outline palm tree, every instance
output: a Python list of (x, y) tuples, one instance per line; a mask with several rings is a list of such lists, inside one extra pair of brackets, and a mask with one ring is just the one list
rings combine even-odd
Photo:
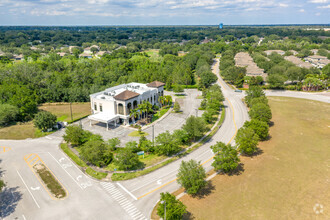
[(150, 102), (145, 102), (145, 108), (147, 115), (148, 118), (148, 113), (149, 113), (153, 112), (152, 105)]
[(164, 99), (163, 95), (162, 97), (161, 95), (158, 99), (158, 100), (161, 105), (161, 107), (163, 107)]
[(139, 113), (137, 109), (131, 109), (130, 112), (130, 117), (134, 116), (133, 117), (135, 122), (136, 117), (140, 116), (139, 115)]

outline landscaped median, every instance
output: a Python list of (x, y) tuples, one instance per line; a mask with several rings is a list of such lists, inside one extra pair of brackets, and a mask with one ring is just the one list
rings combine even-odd
[(63, 151), (79, 166), (89, 175), (92, 177), (100, 180), (106, 177), (107, 175), (107, 173), (101, 172), (96, 171), (90, 167), (81, 159), (70, 149), (67, 143), (62, 143), (60, 146)]

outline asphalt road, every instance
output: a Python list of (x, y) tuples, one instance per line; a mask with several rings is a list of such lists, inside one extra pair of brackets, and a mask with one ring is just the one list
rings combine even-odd
[[(160, 197), (160, 192), (172, 192), (180, 188), (176, 181), (176, 175), (182, 160), (194, 159), (200, 161), (207, 171), (212, 170), (211, 164), (213, 154), (209, 147), (218, 141), (234, 143), (234, 137), (237, 131), (248, 118), (247, 110), (242, 101), (244, 93), (236, 93), (219, 78), (218, 82), (222, 87), (223, 93), (226, 98), (225, 104), (226, 116), (223, 124), (210, 141), (185, 157), (142, 177), (127, 181), (118, 182), (102, 182), (96, 181), (87, 176), (68, 159), (58, 146), (62, 139), (63, 130), (46, 137), (32, 140), (13, 141), (9, 140), (0, 140), (0, 173), (7, 184), (6, 189), (1, 193), (0, 204), (1, 210), (0, 215), (2, 219), (129, 219), (149, 219), (153, 208)], [(62, 200), (54, 200), (37, 178), (23, 158), (31, 154), (37, 154), (59, 180), (68, 192), (68, 196)], [(276, 95), (305, 98), (321, 101), (329, 102), (328, 93), (322, 94), (314, 94), (294, 92), (277, 92), (267, 91), (266, 95)], [(214, 73), (219, 74), (218, 61), (213, 66)]]

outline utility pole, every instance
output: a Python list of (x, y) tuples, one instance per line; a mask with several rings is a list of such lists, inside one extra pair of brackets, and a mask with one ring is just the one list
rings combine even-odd
[(196, 113), (196, 117), (198, 117), (198, 109), (195, 109)]
[(164, 220), (166, 220), (166, 201), (161, 201), (161, 204), (164, 204)]
[(70, 106), (71, 118), (71, 122), (73, 122), (72, 109), (72, 102), (70, 102)]
[(153, 146), (154, 148), (154, 125), (152, 125), (152, 136)]

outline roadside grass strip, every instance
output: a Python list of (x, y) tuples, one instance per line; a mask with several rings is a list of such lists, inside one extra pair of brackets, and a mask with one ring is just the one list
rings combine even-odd
[(25, 162), (27, 163), (31, 170), (37, 178), (38, 180), (53, 200), (54, 199), (61, 199), (65, 198), (68, 194), (68, 192), (52, 172), (46, 165), (38, 155), (33, 153), (31, 154), (25, 155), (24, 158)]
[(107, 175), (107, 173), (101, 172), (96, 171), (90, 167), (81, 159), (69, 148), (67, 144), (63, 143), (60, 146), (64, 153), (66, 153), (67, 156), (75, 163), (82, 168), (83, 168), (88, 175), (99, 180), (100, 180), (106, 177)]

